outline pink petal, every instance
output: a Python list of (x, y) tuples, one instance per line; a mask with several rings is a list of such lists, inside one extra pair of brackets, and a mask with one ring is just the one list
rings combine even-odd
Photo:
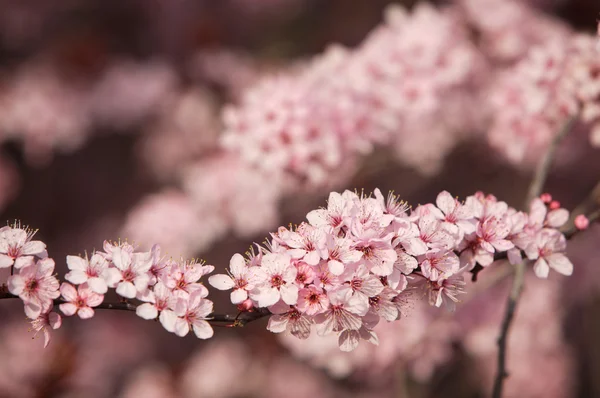
[(136, 297), (137, 291), (133, 283), (129, 282), (120, 282), (117, 287), (116, 292), (119, 295), (125, 298), (130, 298), (132, 299)]
[(67, 255), (66, 259), (67, 265), (70, 270), (76, 270), (85, 272), (86, 271), (88, 266), (88, 262), (84, 259), (78, 256)]
[(258, 302), (260, 307), (267, 307), (274, 304), (279, 300), (281, 296), (279, 291), (275, 288), (271, 287), (266, 287), (261, 289), (258, 298)]
[(99, 305), (103, 302), (104, 298), (104, 296), (103, 295), (94, 293), (90, 291), (89, 297), (87, 299), (87, 305), (90, 307), (95, 307)]
[(535, 262), (534, 267), (534, 271), (535, 275), (539, 278), (545, 279), (548, 277), (549, 273), (549, 268), (548, 263), (542, 258), (540, 258)]
[(193, 323), (192, 327), (197, 337), (201, 339), (207, 339), (212, 337), (214, 333), (213, 329), (212, 328), (208, 322), (204, 320), (198, 320)]
[(24, 307), (24, 311), (27, 317), (33, 320), (33, 319), (37, 319), (41, 314), (43, 308), (41, 304), (39, 302), (31, 300), (31, 301), (26, 302)]
[[(149, 303), (145, 303), (140, 305), (136, 308), (136, 314), (140, 317), (144, 319), (149, 320), (157, 318), (158, 314), (158, 312), (155, 306)], [(162, 319), (161, 322), (162, 324)]]
[(34, 255), (42, 252), (45, 250), (46, 246), (43, 242), (39, 241), (30, 241), (25, 244), (22, 249), (22, 254), (25, 255)]
[(564, 255), (560, 253), (555, 253), (546, 257), (549, 266), (560, 274), (568, 276), (572, 275), (573, 271), (573, 265), (568, 258)]
[(358, 347), (360, 336), (359, 332), (356, 330), (344, 330), (340, 335), (338, 339), (338, 343), (341, 351), (348, 352), (352, 351)]
[(78, 309), (76, 305), (72, 303), (64, 303), (59, 305), (60, 310), (62, 311), (65, 316), (70, 316), (74, 315), (77, 311)]
[[(229, 264), (229, 267), (232, 273), (237, 276), (243, 273), (244, 269), (247, 268), (246, 263), (246, 262), (241, 254), (237, 253), (232, 256), (232, 257)], [(217, 288), (219, 287), (214, 286)], [(220, 289), (223, 290), (225, 289)]]
[(87, 275), (84, 271), (78, 270), (72, 270), (65, 275), (65, 279), (70, 282), (77, 285), (84, 283), (88, 280), (88, 276)]
[(267, 329), (273, 333), (281, 333), (285, 331), (287, 327), (289, 319), (285, 316), (277, 315), (272, 315), (269, 319), (268, 326), (267, 324)]
[(89, 319), (93, 317), (94, 315), (94, 311), (92, 308), (88, 307), (83, 307), (78, 310), (78, 316), (82, 319)]
[(234, 281), (228, 275), (222, 274), (217, 274), (209, 277), (208, 281), (210, 285), (219, 290), (228, 290), (232, 289), (235, 285)]
[(328, 267), (330, 271), (332, 274), (337, 276), (341, 275), (344, 271), (344, 264), (336, 260), (332, 260), (328, 261)]
[(60, 291), (65, 300), (68, 301), (72, 302), (77, 300), (78, 299), (78, 295), (77, 291), (74, 286), (68, 283), (63, 283), (60, 288)]
[(295, 285), (286, 285), (280, 287), (281, 297), (286, 304), (290, 305), (294, 305), (297, 303), (298, 295), (298, 287)]
[(234, 304), (238, 304), (244, 301), (248, 298), (248, 294), (246, 290), (242, 289), (236, 289), (231, 292), (230, 297), (232, 303)]
[(15, 269), (21, 269), (21, 268), (35, 264), (35, 260), (33, 256), (20, 256), (15, 260), (14, 265)]
[(112, 262), (119, 270), (124, 271), (130, 267), (131, 263), (131, 258), (129, 253), (119, 247), (115, 247), (112, 253)]
[(172, 310), (163, 310), (160, 314), (159, 319), (162, 326), (168, 331), (172, 333), (173, 333), (175, 329), (175, 325), (178, 318)]
[(14, 295), (20, 295), (24, 289), (25, 285), (25, 281), (23, 277), (20, 275), (14, 275), (9, 277), (7, 281), (9, 292), (13, 294)]
[(106, 282), (107, 286), (113, 288), (115, 288), (122, 278), (122, 274), (118, 269), (111, 267), (109, 267), (102, 272), (102, 276)]
[(565, 209), (557, 209), (550, 211), (547, 215), (546, 220), (549, 226), (554, 228), (558, 228), (564, 225), (568, 221), (569, 217), (569, 212)]
[(13, 259), (5, 254), (0, 254), (0, 269), (5, 268), (7, 268), (13, 265), (14, 261)]
[(312, 266), (314, 266), (318, 264), (321, 258), (320, 258), (319, 254), (315, 251), (311, 251), (304, 256), (304, 262)]
[(500, 252), (508, 251), (514, 247), (514, 245), (511, 241), (500, 239), (502, 240), (498, 240), (491, 242), (491, 243), (496, 250)]
[(87, 282), (89, 286), (92, 291), (99, 294), (103, 294), (107, 292), (108, 290), (107, 284), (105, 280), (103, 278), (99, 277), (88, 278)]
[(513, 265), (519, 264), (522, 260), (522, 257), (521, 250), (517, 249), (518, 248), (514, 248), (509, 250), (508, 249), (507, 255), (509, 262)]
[(55, 313), (56, 312), (51, 312), (49, 315), (48, 321), (51, 328), (55, 330), (59, 328), (60, 328), (61, 324), (62, 324), (62, 320), (59, 314)]
[(436, 205), (443, 213), (447, 215), (452, 213), (456, 206), (456, 200), (452, 197), (450, 193), (446, 191), (442, 191), (444, 192), (439, 193), (436, 199)]
[(186, 336), (189, 332), (189, 324), (184, 320), (180, 318), (177, 318), (175, 322), (174, 329), (174, 333), (179, 336), (182, 337)]

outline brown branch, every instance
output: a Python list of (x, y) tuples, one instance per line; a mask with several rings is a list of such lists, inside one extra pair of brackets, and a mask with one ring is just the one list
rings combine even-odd
[(492, 398), (502, 398), (503, 383), (508, 374), (506, 367), (506, 356), (508, 335), (510, 328), (523, 287), (527, 261), (524, 261), (515, 266), (515, 273), (510, 293), (507, 302), (507, 308), (502, 323), (500, 335), (497, 342), (498, 346), (498, 354), (497, 359), (498, 367), (494, 383)]
[(566, 121), (559, 132), (554, 137), (545, 153), (538, 163), (534, 176), (529, 187), (525, 202), (525, 208), (527, 208), (532, 200), (541, 194), (546, 181), (557, 149), (562, 141), (571, 130), (573, 125), (579, 116), (575, 114)]
[[(271, 314), (268, 310), (262, 309), (256, 309), (252, 311), (247, 311), (236, 314), (222, 314), (214, 313), (209, 315), (207, 322), (216, 325), (236, 327), (241, 327), (251, 322), (267, 316)], [(104, 302), (93, 308), (96, 309), (119, 310), (124, 311), (136, 311), (137, 305), (125, 301), (116, 303)], [(19, 297), (7, 292), (0, 292), (0, 299), (18, 299)], [(60, 299), (54, 299), (54, 307), (64, 303), (64, 301)]]
[[(507, 347), (508, 335), (522, 290), (523, 290), (527, 261), (525, 260), (515, 266), (514, 278), (509, 296), (507, 300), (507, 306), (503, 319), (500, 334), (498, 340), (497, 370), (494, 383), (492, 397), (495, 398), (501, 398), (504, 381), (508, 375), (506, 364)], [(533, 199), (540, 196), (549, 173), (556, 152), (560, 144), (569, 132), (577, 119), (578, 115), (574, 115), (567, 120), (560, 130), (554, 137), (545, 153), (538, 163), (534, 176), (531, 182), (525, 199), (524, 208), (528, 208)]]

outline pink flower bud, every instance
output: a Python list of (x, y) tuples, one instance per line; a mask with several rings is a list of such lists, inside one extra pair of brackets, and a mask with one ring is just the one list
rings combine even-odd
[(547, 204), (551, 202), (552, 200), (552, 196), (548, 193), (544, 193), (540, 195), (540, 199), (545, 203)]
[(253, 306), (253, 303), (251, 299), (247, 299), (241, 303), (237, 305), (238, 310), (243, 312), (247, 312), (252, 310)]
[(553, 210), (557, 209), (561, 207), (561, 205), (559, 201), (554, 200), (550, 202), (549, 207), (549, 208)]
[(577, 216), (574, 221), (575, 227), (579, 230), (583, 230), (587, 229), (589, 225), (589, 221), (587, 217), (585, 215), (581, 214)]

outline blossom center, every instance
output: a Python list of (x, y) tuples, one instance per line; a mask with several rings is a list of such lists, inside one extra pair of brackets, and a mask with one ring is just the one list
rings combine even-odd
[(273, 287), (279, 287), (283, 285), (284, 283), (284, 281), (281, 275), (273, 275), (271, 279), (271, 283)]
[(39, 284), (37, 280), (36, 279), (33, 279), (29, 280), (26, 286), (26, 290), (29, 291), (35, 291), (39, 286)]

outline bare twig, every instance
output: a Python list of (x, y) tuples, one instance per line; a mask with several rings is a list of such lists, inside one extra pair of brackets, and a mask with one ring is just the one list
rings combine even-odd
[[(207, 322), (216, 325), (236, 327), (241, 327), (251, 322), (262, 318), (271, 314), (266, 310), (259, 309), (252, 311), (243, 312), (236, 314), (223, 314), (213, 313), (208, 317)], [(102, 309), (128, 311), (136, 311), (137, 305), (127, 302), (109, 303), (111, 302), (104, 302), (93, 309)], [(19, 297), (7, 292), (0, 292), (0, 299), (14, 299)], [(54, 305), (57, 306), (65, 302), (59, 299), (54, 299)]]
[[(497, 372), (495, 378), (492, 396), (494, 398), (501, 398), (504, 381), (508, 374), (506, 367), (506, 356), (508, 336), (510, 328), (524, 284), (524, 278), (527, 264), (526, 260), (514, 266), (515, 270), (514, 277), (505, 312), (498, 341)], [(545, 153), (538, 163), (534, 176), (530, 184), (524, 205), (524, 208), (528, 208), (532, 200), (540, 195), (542, 191), (552, 164), (556, 151), (562, 141), (570, 131), (577, 118), (576, 114), (567, 120), (559, 132), (556, 134)]]
[(525, 202), (525, 208), (527, 208), (532, 200), (541, 194), (553, 161), (555, 153), (562, 141), (570, 131), (573, 125), (577, 119), (577, 115), (574, 115), (567, 120), (559, 132), (555, 136), (551, 142), (547, 150), (538, 164), (533, 178), (529, 187)]
[(507, 302), (507, 308), (502, 323), (500, 335), (498, 339), (497, 373), (495, 378), (492, 397), (495, 398), (501, 398), (504, 380), (508, 375), (506, 368), (506, 356), (508, 335), (520, 295), (523, 289), (525, 272), (527, 263), (528, 262), (524, 261), (516, 266), (512, 287)]

